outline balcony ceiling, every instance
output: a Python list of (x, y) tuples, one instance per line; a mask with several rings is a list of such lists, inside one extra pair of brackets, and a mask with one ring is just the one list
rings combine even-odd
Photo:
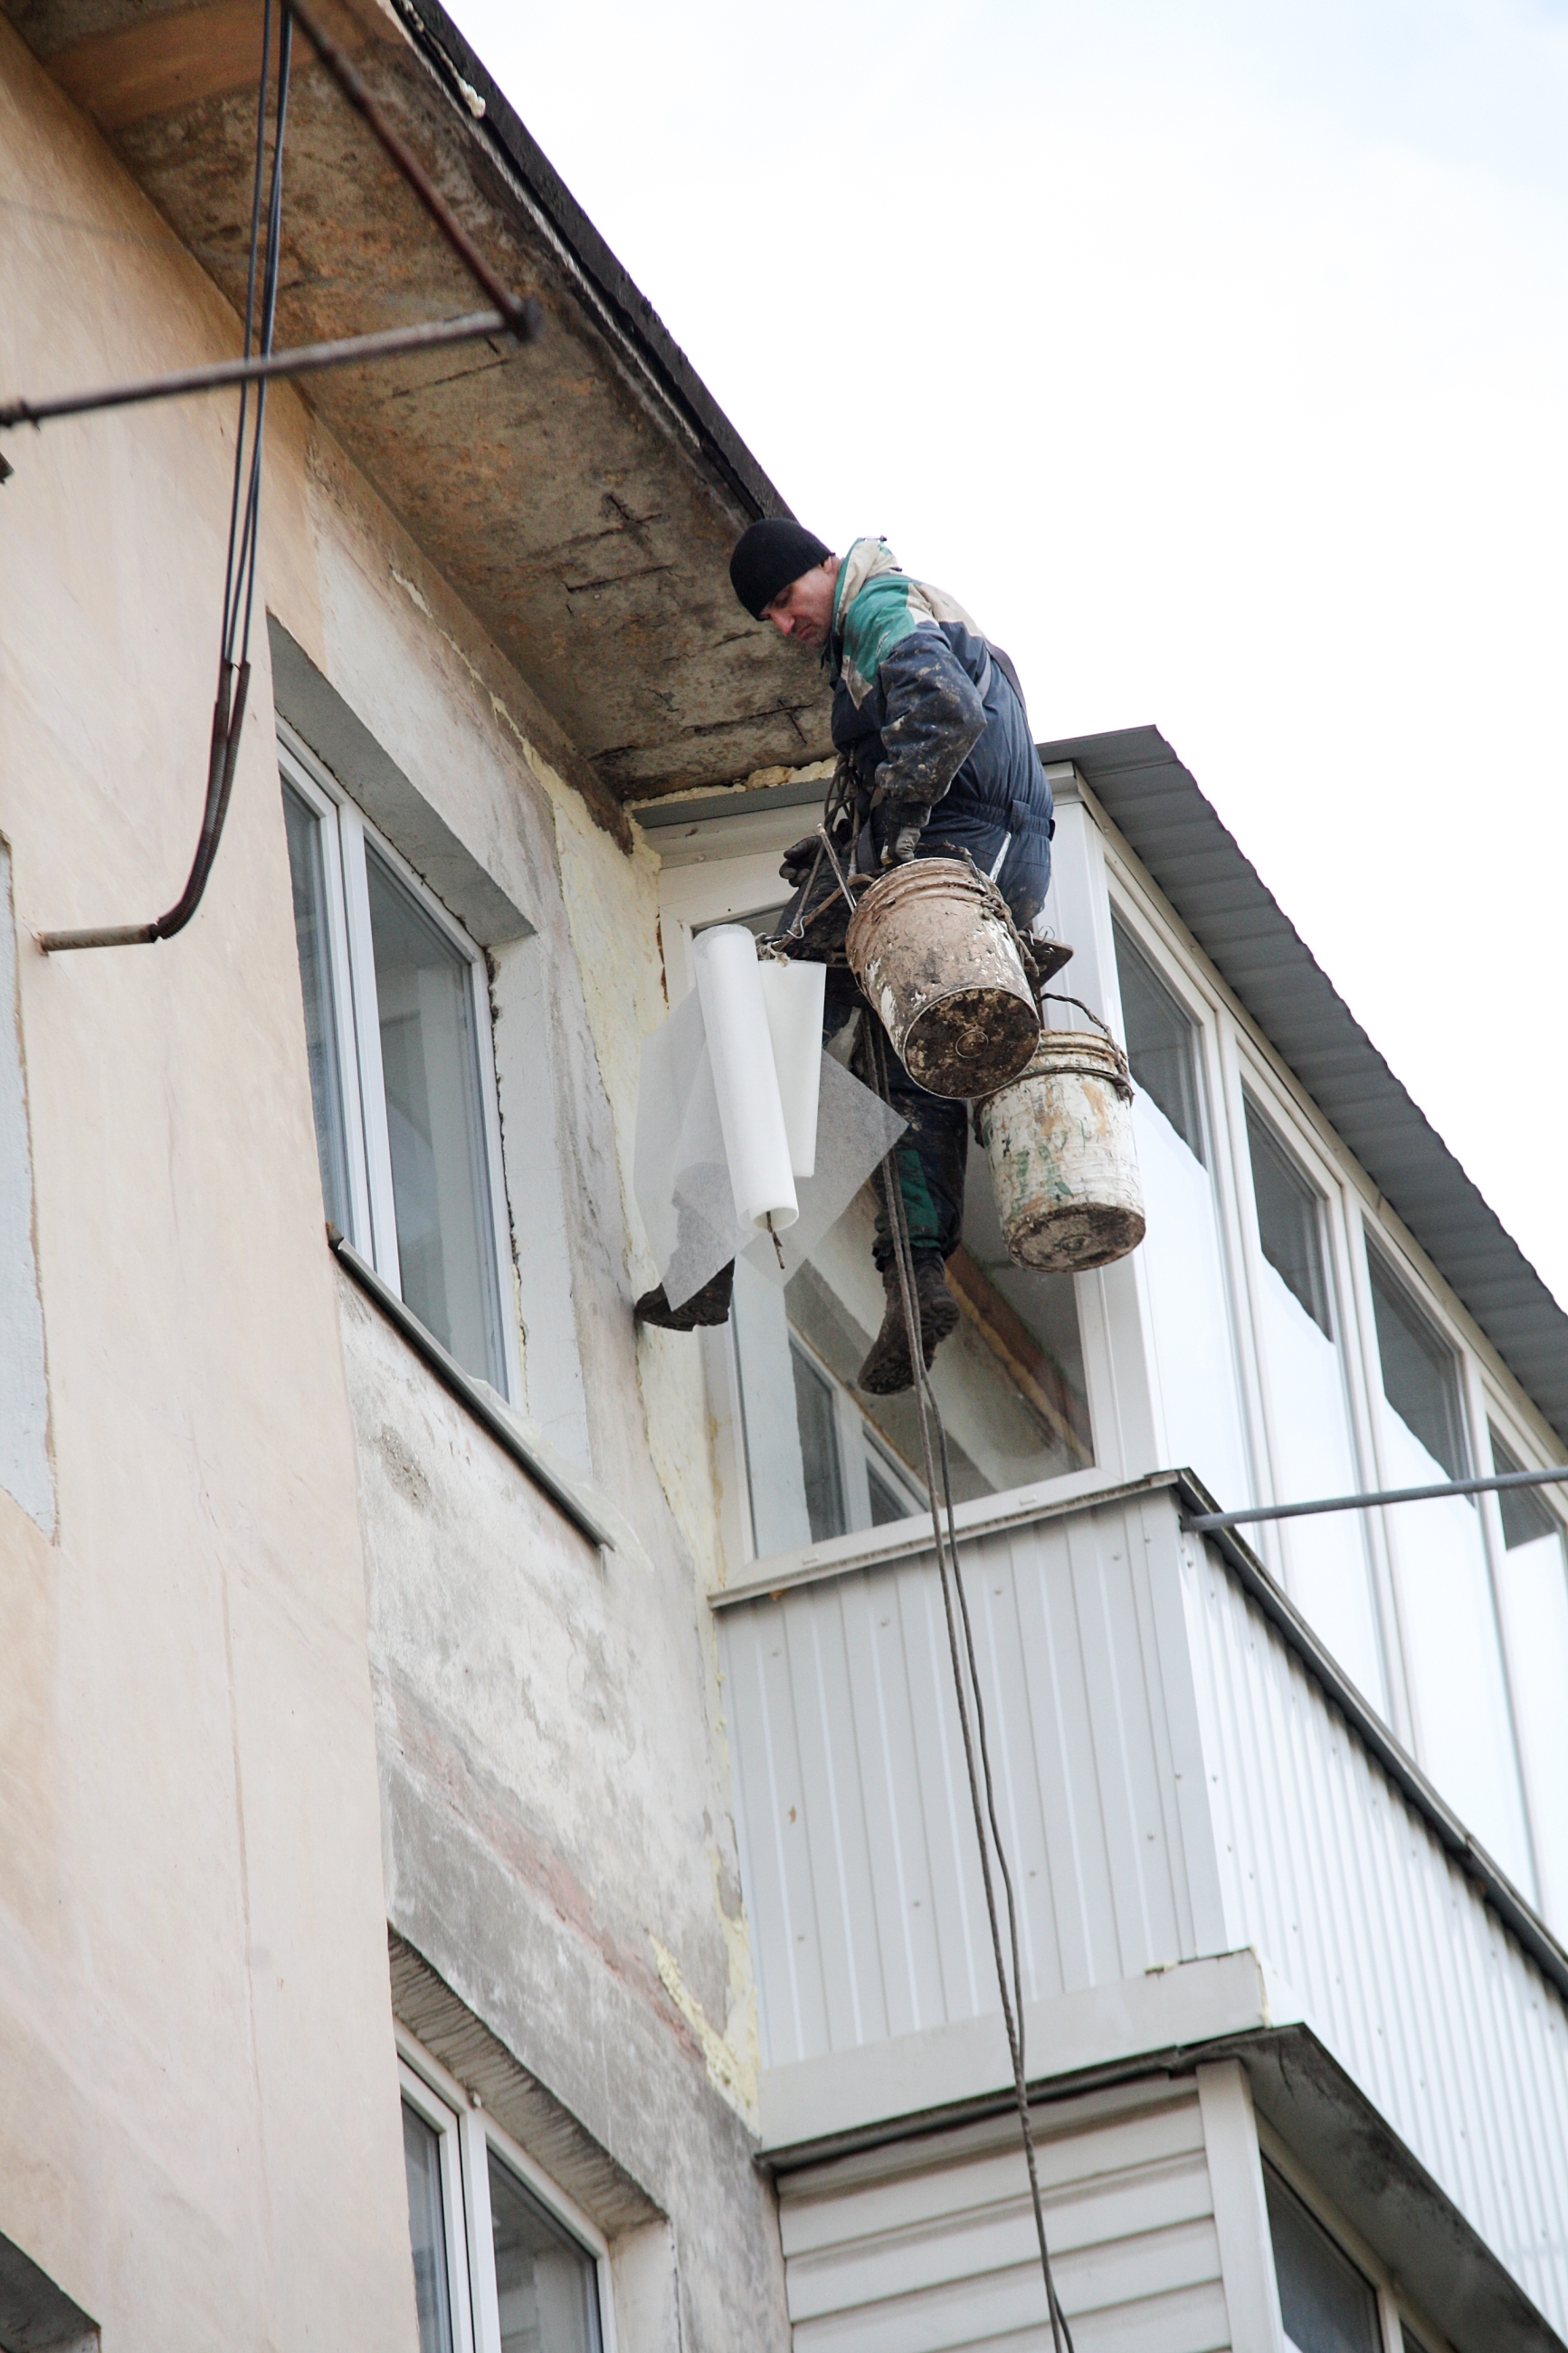
[[(321, 15), (502, 276), (542, 302), (547, 331), (526, 351), (474, 345), (306, 379), (300, 392), (592, 764), (602, 814), (619, 826), (619, 803), (819, 757), (827, 750), (827, 701), (819, 672), (741, 614), (727, 585), (727, 553), (740, 527), (784, 503), (456, 30), (432, 0), (378, 10), (374, 0), (317, 0)], [(164, 0), (0, 0), (23, 37), (69, 95), (95, 120), (126, 167), (237, 311), (243, 304), (261, 0), (171, 5)], [(285, 255), (276, 340), (281, 345), (372, 331), (484, 306), (484, 300), (303, 41), (297, 43), (286, 148)]]

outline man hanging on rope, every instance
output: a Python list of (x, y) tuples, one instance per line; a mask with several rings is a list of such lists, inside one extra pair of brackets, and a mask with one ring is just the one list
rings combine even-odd
[[(1021, 685), (1011, 662), (950, 596), (903, 573), (881, 539), (860, 538), (842, 560), (795, 522), (774, 519), (750, 525), (731, 554), (731, 578), (741, 605), (806, 651), (818, 652), (833, 681), (832, 733), (841, 769), (833, 830), (840, 859), (864, 875), (921, 857), (966, 854), (996, 881), (1021, 931), (1032, 931), (1049, 888), (1052, 794), (1030, 733)], [(891, 1104), (910, 1124), (895, 1157), (913, 1254), (925, 1364), (959, 1318), (942, 1268), (961, 1239), (967, 1141), (967, 1106), (927, 1093), (910, 1078), (888, 1047)], [(873, 1395), (907, 1390), (914, 1378), (886, 1216), (879, 1212), (873, 1254), (887, 1293), (884, 1320), (857, 1383)], [(673, 1312), (657, 1291), (637, 1303), (641, 1319), (679, 1329), (727, 1319), (732, 1271), (726, 1269), (689, 1302)], [(830, 965), (825, 1035), (836, 1034), (860, 1001), (848, 972)], [(815, 833), (787, 851), (781, 871), (801, 896), (822, 845)], [(811, 898), (835, 886), (827, 874)]]

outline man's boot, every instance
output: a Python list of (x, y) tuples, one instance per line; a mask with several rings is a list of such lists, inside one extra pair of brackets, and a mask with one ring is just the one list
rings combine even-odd
[[(910, 1389), (914, 1383), (901, 1293), (896, 1267), (883, 1270), (886, 1305), (882, 1325), (857, 1378), (857, 1388), (870, 1395), (892, 1395)], [(947, 1286), (943, 1265), (938, 1259), (922, 1258), (914, 1264), (914, 1286), (924, 1364), (929, 1371), (937, 1345), (955, 1329), (960, 1312), (957, 1302)]]
[(642, 1295), (634, 1305), (634, 1316), (637, 1321), (658, 1328), (685, 1333), (700, 1327), (722, 1325), (731, 1314), (733, 1277), (732, 1261), (677, 1307), (670, 1306), (662, 1283)]

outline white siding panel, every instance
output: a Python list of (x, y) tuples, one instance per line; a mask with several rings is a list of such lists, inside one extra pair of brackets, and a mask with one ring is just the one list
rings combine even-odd
[[(963, 2347), (1043, 2348), (1050, 2340), (1024, 2161), (1015, 2121), (1002, 2119), (788, 2177), (781, 2185), (781, 2217), (795, 2353), (952, 2353)], [(1198, 2102), (1189, 2087), (1172, 2095), (1163, 2088), (1137, 2108), (1121, 2094), (1103, 2124), (1087, 2116), (1071, 2130), (1048, 2110), (1037, 2115), (1040, 2169), (1057, 2289), (1082, 2353), (1217, 2353), (1230, 2344)]]
[(1256, 1947), (1283, 1973), (1335, 2054), (1560, 2331), (1568, 2325), (1568, 2017), (1562, 1999), (1509, 1936), (1428, 1827), (1384, 1776), (1280, 1638), (1211, 1553), (1190, 1550), (1186, 1570), (1194, 1657), (1229, 1940)]
[[(1180, 1536), (1175, 1496), (1164, 1489), (972, 1539), (964, 1555), (1002, 1821), (1021, 1897), (1026, 1998), (1113, 1984), (1163, 1964), (1250, 1947), (1288, 1984), (1315, 2032), (1562, 2334), (1568, 2328), (1568, 2008), (1287, 1641), (1215, 1550)], [(934, 1562), (918, 1555), (728, 1607), (721, 1615), (749, 1920), (758, 1968), (763, 2064), (773, 2069), (994, 2012), (997, 1999)], [(1004, 2182), (944, 2180), (929, 2189), (921, 2222), (904, 2175), (892, 2208), (859, 2207), (854, 2235), (926, 2230), (958, 2268), (1006, 2274)], [(836, 2263), (829, 2240), (799, 2238), (804, 2208), (786, 2221), (785, 2248), (824, 2347), (861, 2342), (835, 2288), (805, 2285)], [(877, 2310), (891, 2305), (868, 2247), (861, 2251)], [(1150, 2145), (1138, 2158), (1146, 2168), (1180, 2153)], [(973, 2233), (945, 2220), (975, 2213)]]
[[(732, 1607), (722, 1617), (728, 1696), (744, 1821), (743, 1868), (761, 1982), (763, 2063), (774, 2066), (978, 2015), (999, 2006), (939, 1583), (929, 1556)], [(1002, 1821), (1020, 1898), (1026, 1999), (1113, 1981), (1194, 1955), (1197, 1944), (1143, 1523), (1134, 1508), (992, 1536), (965, 1546), (966, 1576)]]

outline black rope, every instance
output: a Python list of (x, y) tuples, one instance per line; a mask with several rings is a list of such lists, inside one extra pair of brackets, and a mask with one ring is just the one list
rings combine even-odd
[[(955, 1695), (962, 1732), (1000, 1999), (1009, 2046), (1034, 2217), (1055, 2353), (1073, 2353), (1072, 2336), (1054, 2287), (1026, 2087), (1021, 1963), (1016, 1892), (998, 1820), (971, 1618), (959, 1558), (945, 1430), (925, 1362), (912, 1254), (893, 1146), (879, 1171), (888, 1214), (912, 1371), (934, 1543), (943, 1599)], [(884, 1033), (873, 1016), (865, 1028), (878, 1093), (889, 1100)], [(1007, 1904), (1012, 1981), (1004, 1955), (991, 1863), (993, 1843)], [(939, 1505), (931, 1423), (938, 1433), (945, 1529)], [(970, 1691), (965, 1690), (963, 1661), (967, 1661)]]

